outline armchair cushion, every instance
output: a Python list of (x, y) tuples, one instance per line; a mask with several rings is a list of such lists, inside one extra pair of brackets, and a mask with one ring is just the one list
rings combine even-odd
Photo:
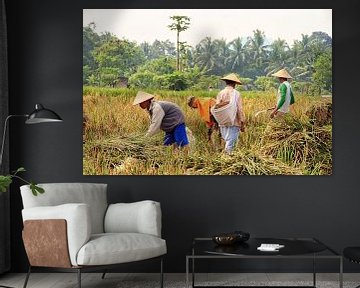
[(84, 203), (89, 205), (92, 228), (92, 233), (104, 233), (104, 228), (103, 223), (106, 210), (108, 205), (107, 202), (107, 184), (97, 183), (43, 183), (38, 185), (44, 189), (46, 193), (34, 197), (30, 189), (29, 185), (24, 185), (20, 187), (23, 204), (24, 209), (29, 208), (43, 206), (53, 206), (70, 203)]
[(49, 206), (28, 208), (22, 210), (23, 221), (29, 220), (50, 219), (65, 219), (67, 224), (67, 235), (69, 252), (71, 263), (73, 266), (77, 265), (76, 256), (80, 248), (90, 239), (91, 231), (91, 221), (90, 216), (89, 209), (88, 205), (84, 204), (77, 204), (73, 203), (71, 204), (67, 204), (47, 207)]
[(102, 265), (122, 263), (143, 260), (162, 255), (166, 253), (166, 241), (155, 236), (137, 233), (105, 233), (92, 235), (90, 239), (80, 250), (77, 257), (77, 265)]
[(138, 201), (140, 202), (111, 204), (106, 212), (104, 225), (105, 233), (116, 233), (121, 232), (132, 233), (139, 233), (148, 234), (161, 237), (161, 212), (160, 203), (150, 200)]

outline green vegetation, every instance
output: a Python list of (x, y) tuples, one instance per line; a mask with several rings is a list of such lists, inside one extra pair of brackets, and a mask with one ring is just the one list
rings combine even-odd
[(276, 80), (268, 77), (276, 71), (282, 68), (286, 68), (297, 82), (294, 88), (295, 92), (311, 95), (331, 94), (332, 88), (332, 38), (324, 32), (316, 31), (309, 35), (304, 35), (290, 47), (286, 41), (280, 38), (268, 43), (265, 33), (259, 30), (253, 31), (253, 35), (246, 38), (240, 36), (229, 42), (223, 39), (213, 39), (206, 37), (193, 47), (188, 45), (186, 41), (179, 41), (180, 33), (188, 29), (197, 29), (190, 24), (190, 19), (186, 16), (171, 16), (169, 22), (173, 21), (167, 27), (172, 30), (176, 31), (176, 42), (154, 40), (153, 44), (145, 42), (139, 44), (125, 39), (120, 39), (108, 32), (100, 34), (95, 32), (96, 24), (92, 23), (83, 28), (83, 81), (84, 85), (104, 87), (114, 87), (119, 85), (119, 79), (124, 78), (128, 80), (127, 85), (133, 88), (140, 88), (180, 90), (203, 90), (209, 87), (220, 88), (222, 84), (218, 79), (222, 76), (231, 72), (235, 73), (243, 79), (249, 79), (243, 89), (248, 90), (272, 90), (276, 85)]
[(29, 186), (31, 190), (33, 195), (36, 196), (39, 194), (43, 194), (45, 191), (43, 188), (38, 186), (35, 182), (26, 180), (22, 177), (17, 174), (27, 171), (24, 169), (26, 168), (21, 167), (14, 171), (9, 174), (5, 175), (0, 175), (0, 192), (6, 192), (13, 181), (13, 179), (18, 179)]

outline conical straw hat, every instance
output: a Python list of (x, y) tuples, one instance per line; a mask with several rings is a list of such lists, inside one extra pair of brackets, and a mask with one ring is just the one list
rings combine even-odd
[(136, 105), (146, 101), (155, 97), (154, 95), (141, 91), (139, 91), (136, 96), (134, 100), (133, 105)]
[(285, 70), (287, 69), (282, 69), (277, 72), (271, 75), (276, 77), (283, 78), (292, 79), (291, 75)]
[(240, 80), (238, 78), (234, 73), (230, 73), (232, 74), (229, 74), (219, 79), (224, 80), (229, 80), (234, 82), (238, 84), (242, 84)]

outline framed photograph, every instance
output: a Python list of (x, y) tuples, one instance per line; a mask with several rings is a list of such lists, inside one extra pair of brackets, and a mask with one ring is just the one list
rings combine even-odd
[(83, 175), (332, 175), (332, 9), (83, 9)]

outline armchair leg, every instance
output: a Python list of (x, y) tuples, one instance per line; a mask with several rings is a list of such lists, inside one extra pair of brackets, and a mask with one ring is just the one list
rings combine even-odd
[(101, 278), (104, 279), (107, 272), (106, 268), (103, 273)]
[(77, 269), (77, 276), (78, 284), (78, 288), (81, 288), (81, 269)]
[(160, 287), (163, 288), (164, 277), (163, 272), (163, 257), (161, 257), (160, 268), (161, 269), (160, 274)]
[(23, 287), (24, 288), (28, 287), (27, 286), (28, 281), (31, 273), (31, 266), (30, 264), (26, 277)]

